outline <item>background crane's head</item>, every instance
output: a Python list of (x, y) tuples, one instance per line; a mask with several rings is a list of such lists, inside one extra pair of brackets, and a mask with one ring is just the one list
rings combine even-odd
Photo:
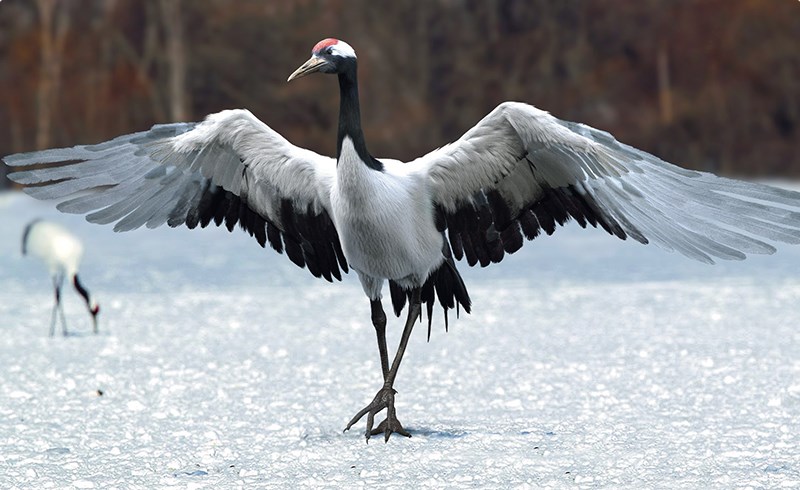
[(327, 38), (317, 43), (312, 50), (312, 57), (296, 70), (289, 76), (288, 81), (316, 72), (329, 73), (341, 73), (350, 62), (354, 62), (356, 58), (355, 52), (351, 46), (345, 42), (334, 38)]

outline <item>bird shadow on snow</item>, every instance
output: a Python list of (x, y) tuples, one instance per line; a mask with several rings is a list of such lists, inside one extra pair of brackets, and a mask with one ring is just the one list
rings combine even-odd
[(105, 338), (111, 337), (113, 335), (109, 332), (100, 332), (96, 333), (76, 331), (77, 332), (67, 332), (66, 335), (60, 332), (56, 332), (52, 337), (46, 333), (42, 335), (44, 337), (50, 340), (57, 341), (60, 339), (84, 339), (82, 338), (90, 339), (94, 337)]
[(456, 429), (437, 428), (413, 427), (408, 427), (407, 430), (412, 436), (416, 436), (434, 439), (459, 439), (471, 435), (467, 431)]
[(81, 338), (104, 337), (109, 337), (111, 334), (108, 332), (97, 332), (99, 333), (76, 331), (69, 331), (67, 334), (57, 333), (52, 337), (47, 336), (52, 339), (65, 338)]
[[(456, 429), (416, 427), (411, 426), (406, 428), (413, 438), (422, 439), (439, 439), (443, 440), (452, 439), (459, 439), (471, 435), (471, 433), (467, 431)], [(353, 437), (352, 431), (326, 431), (326, 432), (314, 434), (304, 434), (302, 437), (305, 441), (313, 443), (327, 443), (335, 439), (345, 439)], [(376, 435), (371, 437), (370, 441), (375, 440), (379, 440), (383, 441), (383, 435)], [(400, 435), (394, 434), (391, 439), (405, 439)], [(358, 438), (363, 439), (363, 430), (358, 430)]]
[(471, 436), (496, 435), (506, 437), (534, 437), (539, 438), (556, 436), (555, 432), (551, 431), (523, 430), (500, 431), (470, 430), (455, 428), (448, 428), (440, 427), (436, 428), (416, 427), (410, 427), (406, 429), (414, 436), (433, 439), (459, 439)]
[[(471, 431), (457, 428), (449, 428), (437, 427), (439, 428), (406, 426), (406, 428), (413, 438), (439, 440), (452, 440), (459, 439), (474, 435), (478, 436), (492, 434), (508, 437), (520, 436), (521, 437), (533, 437), (554, 436), (555, 432), (549, 431), (544, 432), (524, 430), (520, 431), (504, 432)], [(377, 435), (372, 438), (382, 438), (382, 435)], [(392, 438), (403, 438), (395, 434)], [(326, 437), (320, 436), (319, 439), (325, 439)], [(308, 438), (313, 440), (313, 437)]]

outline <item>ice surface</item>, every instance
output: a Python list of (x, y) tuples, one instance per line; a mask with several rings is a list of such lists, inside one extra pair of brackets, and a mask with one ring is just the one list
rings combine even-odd
[[(398, 416), (414, 437), (364, 442), (361, 423), (345, 434), (341, 429), (380, 387), (380, 368), (366, 301), (354, 277), (333, 285), (317, 280), (240, 231), (160, 229), (118, 234), (14, 193), (0, 196), (0, 488), (156, 488), (367, 487), (781, 488), (800, 484), (800, 247), (782, 247), (776, 255), (707, 267), (652, 247), (621, 242), (601, 232), (570, 226), (527, 246), (515, 256), (487, 269), (461, 268), (474, 301), (474, 313), (451, 322), (448, 334), (437, 316), (431, 343), (425, 343), (425, 327), (414, 333), (396, 384)], [(22, 226), (35, 217), (58, 219), (84, 238), (87, 253), (81, 276), (101, 305), (100, 336), (91, 335), (89, 318), (76, 294), (66, 293), (66, 310), (73, 336), (47, 338), (52, 295), (44, 267), (19, 255)], [(390, 319), (390, 349), (396, 344), (402, 322)]]

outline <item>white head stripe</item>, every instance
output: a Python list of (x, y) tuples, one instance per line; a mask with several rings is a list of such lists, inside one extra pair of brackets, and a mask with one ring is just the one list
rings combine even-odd
[(354, 49), (347, 43), (343, 41), (339, 40), (337, 43), (331, 46), (332, 54), (337, 55), (342, 57), (346, 57), (357, 58)]

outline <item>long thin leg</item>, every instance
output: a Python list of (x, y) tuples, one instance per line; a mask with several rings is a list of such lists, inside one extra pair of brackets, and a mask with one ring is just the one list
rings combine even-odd
[(61, 301), (61, 293), (64, 275), (59, 274), (53, 278), (55, 291), (56, 302), (53, 313), (51, 324), (50, 337), (54, 336), (54, 326), (56, 309), (60, 315), (62, 326), (62, 334), (67, 337), (67, 327), (66, 320), (63, 308), (63, 304)]
[(49, 333), (50, 338), (54, 336), (55, 325), (59, 307), (60, 301), (60, 287), (57, 281), (56, 277), (53, 277), (53, 284), (54, 288), (55, 300), (52, 311), (51, 318)]
[(65, 314), (63, 308), (63, 303), (59, 301), (59, 308), (60, 316), (62, 324), (62, 332), (63, 336), (67, 336), (68, 335), (66, 319)]
[(409, 306), (409, 312), (408, 316), (395, 357), (393, 361), (392, 366), (385, 381), (385, 387), (392, 387), (409, 339), (413, 327), (420, 315), (420, 289), (417, 288), (412, 291), (412, 297)]
[[(367, 426), (365, 434), (367, 440), (372, 436), (383, 432), (386, 442), (392, 433), (398, 433), (407, 437), (411, 436), (402, 426), (397, 419), (394, 404), (394, 396), (396, 392), (393, 388), (393, 384), (396, 377), (413, 328), (420, 314), (420, 290), (415, 288), (412, 292), (408, 316), (391, 368), (385, 373), (383, 389), (379, 390), (370, 404), (355, 415), (344, 429), (348, 430), (365, 415), (367, 415)], [(385, 408), (387, 409), (387, 418), (373, 431), (374, 415)], [(379, 348), (381, 343), (379, 339)]]
[(385, 334), (386, 321), (387, 320), (380, 300), (371, 300), (372, 321), (376, 332), (383, 376), (384, 382), (389, 374), (388, 353)]
[(64, 303), (61, 299), (61, 291), (64, 285), (64, 276), (59, 276), (58, 283), (58, 295), (59, 299), (58, 304), (58, 311), (61, 315), (61, 333), (65, 338), (67, 335), (67, 318), (64, 314)]

